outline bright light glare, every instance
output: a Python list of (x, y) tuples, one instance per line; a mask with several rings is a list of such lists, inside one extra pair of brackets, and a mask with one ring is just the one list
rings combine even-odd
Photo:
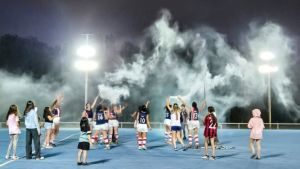
[(272, 52), (266, 51), (260, 53), (260, 58), (263, 60), (267, 61), (271, 60), (275, 58), (275, 56)]
[(75, 62), (75, 66), (78, 70), (83, 71), (90, 71), (94, 70), (98, 68), (98, 66), (97, 62), (96, 62), (92, 60), (78, 60)]
[(260, 65), (258, 69), (260, 73), (265, 74), (269, 73), (276, 72), (278, 71), (278, 67), (277, 66), (265, 65)]
[(77, 55), (79, 55), (79, 56), (87, 58), (92, 57), (96, 54), (96, 52), (95, 48), (92, 48), (94, 47), (88, 45), (84, 45), (84, 46), (79, 47), (77, 51)]

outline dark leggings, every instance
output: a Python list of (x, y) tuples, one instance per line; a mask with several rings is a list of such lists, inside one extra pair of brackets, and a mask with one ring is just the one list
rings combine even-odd
[(40, 158), (41, 156), (40, 151), (41, 153), (40, 140), (40, 135), (39, 137), (37, 129), (26, 129), (26, 159), (32, 159), (32, 139), (33, 139), (35, 150), (35, 156), (36, 158)]

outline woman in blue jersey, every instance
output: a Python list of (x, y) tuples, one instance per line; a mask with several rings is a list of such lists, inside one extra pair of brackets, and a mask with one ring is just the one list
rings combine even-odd
[(181, 131), (180, 114), (180, 109), (177, 103), (174, 103), (172, 108), (168, 105), (170, 105), (170, 101), (169, 96), (166, 101), (166, 105), (168, 109), (171, 113), (171, 124), (172, 138), (172, 142), (174, 150), (177, 151), (177, 146), (176, 144), (177, 140), (180, 142), (184, 151), (186, 150), (186, 147), (182, 139), (181, 135)]
[(108, 115), (109, 117), (108, 113), (109, 113), (107, 108), (100, 104), (96, 107), (96, 113), (94, 114), (95, 128), (94, 127), (95, 133), (94, 137), (97, 137), (98, 139), (99, 132), (102, 136), (104, 141), (105, 147), (105, 149), (110, 149), (108, 138)]
[(90, 148), (90, 141), (91, 143), (90, 134), (91, 136), (90, 126), (86, 117), (82, 117), (80, 123), (80, 128), (81, 132), (80, 134), (78, 146), (77, 145), (79, 152), (78, 150), (77, 160), (77, 164), (80, 165), (87, 165), (87, 153)]
[(53, 118), (54, 128), (51, 134), (50, 145), (55, 146), (55, 145), (54, 141), (57, 136), (59, 132), (60, 124), (60, 120), (62, 112), (61, 110), (61, 106), (63, 99), (63, 95), (61, 94), (59, 94), (54, 101), (51, 106), (52, 113), (54, 116)]
[[(165, 142), (171, 144), (172, 144), (171, 128), (171, 113), (169, 109), (168, 110), (167, 106), (165, 106), (165, 118), (164, 122), (165, 132)], [(169, 105), (169, 107), (172, 107), (172, 105)]]
[(94, 100), (91, 106), (90, 103), (86, 103), (84, 112), (82, 113), (82, 117), (87, 117), (89, 121), (91, 131), (92, 131), (93, 123), (93, 119), (94, 115), (93, 113), (93, 109), (96, 104), (97, 101), (99, 97), (98, 95)]
[(188, 128), (188, 134), (189, 146), (187, 147), (191, 148), (192, 147), (193, 139), (193, 135), (194, 137), (195, 149), (199, 149), (200, 148), (199, 143), (199, 127), (200, 129), (199, 116), (200, 112), (202, 112), (205, 107), (206, 103), (204, 100), (201, 104), (201, 108), (199, 109), (196, 102), (193, 102), (191, 108), (188, 107), (186, 103), (184, 103), (183, 99), (179, 97), (179, 98), (186, 106), (186, 108), (188, 112), (188, 122), (187, 120)]
[(148, 129), (151, 129), (149, 115), (149, 111), (147, 107), (148, 107), (149, 102), (147, 102), (146, 105), (142, 105), (141, 109), (137, 114), (137, 122), (138, 140), (138, 149), (141, 150), (141, 149), (145, 150), (147, 149), (146, 145), (147, 141), (147, 135)]

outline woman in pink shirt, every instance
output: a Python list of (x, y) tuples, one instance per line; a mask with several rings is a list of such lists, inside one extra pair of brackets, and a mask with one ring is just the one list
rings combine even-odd
[[(254, 159), (258, 159), (258, 161), (261, 157), (261, 140), (263, 137), (263, 130), (265, 127), (264, 128), (264, 123), (261, 117), (260, 118), (261, 112), (259, 109), (255, 109), (251, 111), (253, 112), (252, 113), (253, 117), (249, 120), (248, 124), (248, 128), (251, 129), (250, 136), (250, 142), (249, 147), (251, 151), (252, 155), (251, 158)], [(256, 154), (255, 152), (254, 143), (256, 146)]]
[(18, 159), (18, 156), (16, 155), (16, 151), (19, 135), (22, 132), (20, 131), (19, 111), (17, 105), (11, 105), (7, 113), (6, 119), (7, 121), (6, 123), (8, 127), (9, 131), (10, 138), (10, 142), (8, 148), (7, 153), (5, 158), (8, 159), (10, 158), (10, 150), (13, 149), (13, 153), (12, 158), (14, 160)]

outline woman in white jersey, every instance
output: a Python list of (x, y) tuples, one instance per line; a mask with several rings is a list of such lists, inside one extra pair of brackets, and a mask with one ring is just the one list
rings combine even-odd
[(188, 147), (190, 148), (192, 147), (193, 137), (194, 136), (195, 149), (199, 149), (200, 148), (199, 143), (199, 127), (200, 129), (199, 116), (200, 112), (202, 112), (205, 107), (206, 102), (204, 100), (201, 104), (201, 108), (199, 109), (196, 102), (193, 102), (191, 108), (188, 107), (186, 103), (184, 103), (183, 99), (179, 97), (180, 100), (186, 105), (186, 109), (188, 113), (188, 122), (187, 120), (188, 128), (188, 137), (189, 143)]
[(183, 142), (181, 135), (181, 131), (180, 114), (180, 109), (177, 103), (174, 103), (172, 108), (168, 105), (170, 105), (170, 101), (169, 96), (166, 101), (166, 105), (168, 109), (171, 113), (171, 124), (172, 138), (172, 142), (174, 150), (177, 151), (177, 144), (176, 146), (177, 139), (181, 144), (184, 151), (186, 150), (186, 147), (184, 143)]

